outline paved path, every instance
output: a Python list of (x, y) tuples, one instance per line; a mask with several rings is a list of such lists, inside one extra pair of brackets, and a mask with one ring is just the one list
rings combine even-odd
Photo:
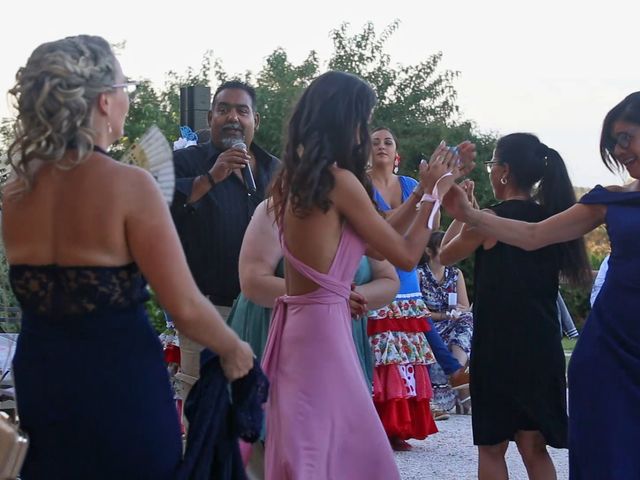
[[(405, 452), (396, 452), (396, 458), (403, 480), (472, 480), (477, 478), (477, 451), (472, 442), (471, 416), (451, 415), (449, 420), (436, 422), (440, 432), (422, 441), (412, 440), (408, 441), (414, 446), (413, 451)], [(511, 442), (507, 455), (507, 462), (511, 480), (527, 480), (526, 471), (518, 453), (515, 444)], [(568, 455), (567, 450), (558, 450), (549, 448), (550, 453), (557, 470), (559, 480), (568, 480)]]

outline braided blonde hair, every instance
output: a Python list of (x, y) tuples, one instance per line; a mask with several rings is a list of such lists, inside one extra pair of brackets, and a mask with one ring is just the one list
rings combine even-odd
[[(105, 92), (115, 83), (116, 61), (113, 51), (107, 41), (97, 36), (80, 35), (42, 44), (33, 51), (25, 66), (20, 68), (16, 75), (16, 84), (9, 92), (14, 98), (18, 114), (14, 126), (15, 139), (8, 149), (8, 160), (22, 185), (11, 193), (25, 192), (32, 188), (37, 168), (41, 163), (52, 163), (60, 168), (69, 169), (82, 162), (93, 149), (94, 132), (90, 125), (92, 112), (99, 94)], [(77, 156), (65, 160), (64, 165), (60, 162), (69, 148), (77, 149)]]

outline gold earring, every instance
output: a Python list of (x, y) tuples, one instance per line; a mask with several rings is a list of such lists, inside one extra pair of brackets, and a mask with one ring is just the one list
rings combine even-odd
[(502, 177), (500, 180), (500, 182), (502, 185), (506, 185), (508, 182), (507, 178), (506, 177)]

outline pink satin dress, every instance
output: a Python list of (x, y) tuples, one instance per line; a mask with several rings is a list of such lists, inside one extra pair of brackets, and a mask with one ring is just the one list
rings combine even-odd
[(279, 297), (275, 307), (262, 365), (271, 383), (267, 405), (266, 480), (376, 480), (392, 480), (400, 478), (390, 445), (376, 411), (368, 388), (364, 381), (351, 333), (352, 323), (348, 301), (351, 283), (365, 249), (364, 243), (346, 223), (329, 273), (320, 273), (293, 257), (282, 240), (283, 252), (290, 266), (320, 286), (309, 294)]

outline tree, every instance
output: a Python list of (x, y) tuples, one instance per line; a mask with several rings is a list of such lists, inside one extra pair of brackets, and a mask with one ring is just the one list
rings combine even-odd
[(223, 72), (219, 60), (213, 58), (211, 50), (204, 53), (199, 70), (188, 68), (186, 74), (180, 75), (173, 71), (169, 71), (163, 88), (159, 89), (153, 86), (149, 80), (142, 80), (139, 84), (135, 94), (131, 101), (125, 129), (125, 135), (116, 146), (112, 147), (112, 154), (118, 158), (152, 125), (157, 125), (170, 142), (180, 137), (179, 125), (180, 117), (180, 87), (190, 85), (210, 85), (210, 73), (213, 69), (218, 76)]
[[(399, 139), (399, 152), (402, 157), (400, 168), (402, 174), (416, 176), (420, 159), (428, 157), (443, 138), (451, 146), (468, 139), (477, 144), (479, 166), (468, 176), (475, 181), (477, 201), (483, 207), (495, 202), (487, 174), (481, 162), (491, 158), (497, 135), (480, 132), (473, 122), (460, 116), (454, 83), (460, 72), (441, 69), (442, 52), (433, 53), (420, 62), (410, 65), (394, 64), (386, 49), (389, 40), (399, 27), (401, 22), (395, 20), (378, 34), (371, 22), (365, 24), (362, 29), (352, 33), (348, 22), (329, 32), (334, 48), (326, 63), (321, 63), (315, 51), (310, 51), (307, 57), (298, 65), (292, 63), (284, 49), (278, 48), (268, 56), (257, 74), (247, 71), (242, 74), (229, 74), (211, 51), (206, 51), (198, 69), (189, 68), (182, 76), (170, 70), (164, 85), (158, 88), (145, 79), (140, 83), (136, 96), (132, 99), (126, 126), (126, 136), (111, 150), (117, 158), (153, 124), (157, 124), (171, 142), (179, 137), (179, 92), (181, 86), (219, 84), (228, 79), (240, 79), (255, 85), (261, 122), (255, 140), (270, 152), (279, 155), (284, 148), (286, 123), (295, 104), (301, 93), (317, 75), (328, 69), (340, 70), (356, 74), (368, 81), (376, 92), (378, 99), (372, 122), (373, 127), (384, 125), (392, 129)], [(0, 123), (0, 159), (11, 137), (10, 120)], [(460, 265), (468, 280), (469, 290), (473, 291), (473, 259), (467, 259)], [(444, 216), (441, 228), (446, 228), (451, 220)]]
[(269, 151), (278, 154), (283, 150), (285, 134), (284, 128), (286, 122), (295, 103), (304, 89), (318, 74), (319, 64), (316, 52), (312, 51), (300, 65), (294, 66), (289, 60), (286, 53), (283, 49), (279, 48), (266, 58), (265, 64), (257, 76), (256, 85), (256, 92), (261, 122), (260, 127), (256, 135), (256, 141)]

